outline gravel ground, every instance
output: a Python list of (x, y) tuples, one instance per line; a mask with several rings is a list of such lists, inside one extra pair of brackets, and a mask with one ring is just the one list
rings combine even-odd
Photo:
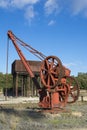
[(51, 114), (46, 112), (42, 112), (44, 111), (38, 107), (37, 103), (25, 103), (7, 104), (1, 104), (0, 107), (0, 130), (87, 130), (87, 102), (77, 102), (73, 104), (67, 104), (64, 111), (59, 111), (59, 112), (55, 114)]

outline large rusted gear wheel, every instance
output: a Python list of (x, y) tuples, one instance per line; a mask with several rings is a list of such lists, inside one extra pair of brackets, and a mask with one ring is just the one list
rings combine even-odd
[(74, 103), (77, 99), (78, 101), (79, 93), (79, 89), (80, 91), (79, 86), (75, 78), (70, 76), (68, 77), (66, 77), (66, 84), (68, 84), (70, 88), (70, 92), (68, 98), (68, 103)]
[(58, 83), (63, 75), (63, 69), (62, 64), (59, 58), (55, 56), (48, 56), (48, 58), (47, 56), (45, 60), (43, 60), (41, 67), (40, 74), (41, 80), (43, 84), (46, 88), (54, 88), (57, 84), (58, 86)]

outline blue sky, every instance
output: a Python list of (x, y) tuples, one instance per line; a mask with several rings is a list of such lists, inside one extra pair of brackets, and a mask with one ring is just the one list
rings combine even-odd
[[(86, 59), (87, 53), (86, 54), (87, 48), (87, 0), (0, 0), (0, 54), (0, 72), (5, 73), (6, 73), (6, 56), (7, 38), (7, 34), (8, 30), (12, 30), (13, 33), (22, 40), (47, 56), (51, 55), (55, 55), (61, 59), (63, 65), (64, 65), (71, 70), (71, 75), (75, 75), (75, 76), (79, 73), (77, 72), (82, 72), (86, 73), (87, 71), (87, 57)], [(12, 43), (10, 41), (9, 50), (8, 71), (10, 74), (11, 72), (11, 65), (14, 60), (19, 58)], [(37, 58), (30, 53), (25, 51), (26, 50), (22, 50), (26, 58), (26, 59), (33, 60), (38, 60)]]

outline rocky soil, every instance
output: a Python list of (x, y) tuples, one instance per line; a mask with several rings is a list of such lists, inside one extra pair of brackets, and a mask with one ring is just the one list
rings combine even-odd
[(0, 104), (0, 130), (87, 130), (87, 102), (77, 102), (73, 104), (67, 104), (63, 111), (60, 111), (55, 114), (56, 113), (52, 114), (45, 112), (41, 109), (38, 107), (37, 103), (30, 103), (26, 102), (28, 103), (5, 104)]

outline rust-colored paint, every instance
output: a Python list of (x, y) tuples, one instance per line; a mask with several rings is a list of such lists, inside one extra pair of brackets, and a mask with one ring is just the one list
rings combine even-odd
[[(14, 70), (19, 68), (19, 72), (21, 69), (22, 66), (22, 69), (23, 68), (22, 64), (25, 66), (24, 72), (26, 68), (26, 70), (28, 74), (29, 74), (37, 88), (40, 96), (39, 100), (39, 106), (43, 108), (48, 108), (52, 109), (57, 108), (61, 107), (60, 108), (65, 106), (67, 102), (71, 103), (75, 102), (78, 98), (79, 94), (79, 87), (77, 83), (74, 78), (70, 76), (70, 70), (64, 66), (63, 66), (61, 61), (58, 57), (54, 56), (49, 56), (47, 57), (40, 52), (39, 52), (31, 47), (27, 44), (22, 41), (18, 38), (10, 31), (8, 31), (8, 36), (11, 40), (14, 45), (15, 48), (22, 62), (23, 63), (19, 65), (18, 65), (16, 69), (13, 63)], [(30, 65), (31, 63), (30, 61), (28, 62), (17, 44), (18, 40), (20, 44), (21, 45), (27, 48), (31, 53), (32, 53), (41, 59), (42, 61), (37, 63), (41, 66), (36, 65), (38, 66), (36, 67), (34, 61), (32, 65)], [(40, 74), (41, 81), (43, 85), (43, 88), (41, 88), (38, 82), (35, 77), (34, 72), (36, 69)], [(72, 101), (69, 101), (69, 97), (72, 98)], [(75, 94), (72, 93), (76, 92), (75, 93)], [(14, 74), (14, 71), (13, 72)], [(21, 65), (21, 67), (20, 66)]]

